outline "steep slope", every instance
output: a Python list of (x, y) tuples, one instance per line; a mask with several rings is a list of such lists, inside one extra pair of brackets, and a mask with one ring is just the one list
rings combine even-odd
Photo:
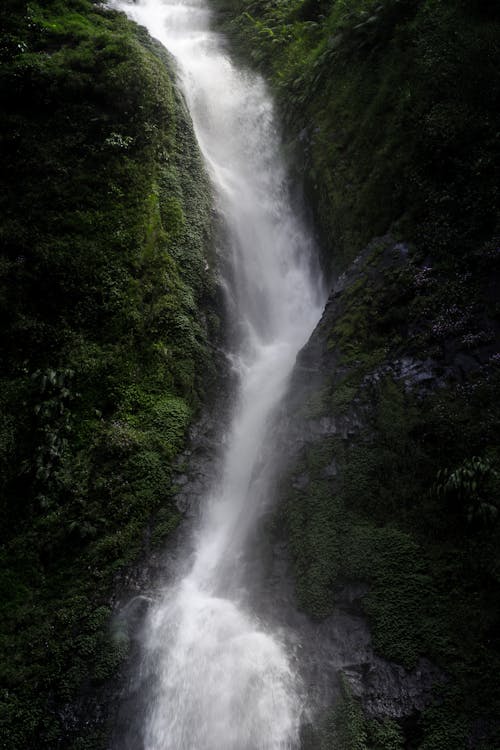
[(1, 406), (0, 444), (1, 524), (1, 748), (94, 747), (99, 737), (71, 736), (68, 707), (82, 684), (91, 689), (111, 675), (126, 650), (126, 643), (112, 641), (107, 630), (109, 615), (106, 599), (115, 575), (142, 551), (161, 542), (181, 520), (171, 492), (172, 460), (184, 445), (186, 430), (213, 383), (214, 365), (208, 342), (217, 329), (214, 277), (211, 268), (211, 194), (186, 110), (174, 83), (173, 66), (165, 51), (123, 17), (87, 0), (56, 0), (42, 3), (2, 2), (0, 91), (2, 95), (0, 221), (2, 243), (0, 292)]
[(339, 675), (344, 698), (307, 741), (312, 748), (447, 748), (498, 748), (499, 680), (499, 515), (500, 466), (498, 254), (498, 142), (495, 121), (499, 101), (498, 46), (500, 26), (497, 6), (489, 2), (415, 2), (411, 0), (295, 2), (261, 0), (249, 4), (220, 2), (220, 21), (242, 58), (260, 66), (278, 95), (292, 161), (304, 181), (322, 239), (325, 269), (337, 280), (320, 325), (300, 357), (281, 424), (290, 471), (282, 480), (283, 501), (275, 531), (291, 558), (298, 604), (320, 622), (344, 609), (369, 621), (375, 652), (403, 675), (419, 675), (424, 693), (432, 676), (434, 699), (428, 706), (384, 685), (383, 666), (355, 661)]
[[(426, 305), (433, 302), (431, 294), (422, 288), (422, 269), (409, 262), (406, 247), (388, 238), (373, 243), (335, 286), (318, 329), (299, 358), (283, 424), (288, 468), (281, 481), (282, 503), (277, 528), (285, 528), (299, 606), (316, 620), (326, 620), (340, 611), (369, 621), (375, 653), (386, 663), (365, 659), (352, 650), (341, 671), (345, 698), (328, 721), (326, 747), (359, 748), (494, 748), (498, 746), (499, 671), (498, 617), (499, 607), (498, 441), (500, 416), (497, 398), (500, 381), (496, 341), (464, 347), (465, 329), (448, 334), (441, 350), (436, 332), (426, 331)], [(427, 284), (434, 289), (440, 282), (426, 271)], [(360, 699), (366, 716), (359, 712), (354, 697)], [(468, 322), (481, 329), (482, 317)], [(427, 693), (431, 682), (434, 696)]]
[(422, 2), (415, 0), (356, 0), (350, 3), (339, 0), (257, 0), (249, 4), (218, 0), (225, 27), (242, 54), (262, 69), (276, 90), (287, 126), (286, 136), (304, 179), (322, 231), (327, 265), (339, 273), (373, 237), (391, 231), (417, 243), (421, 251), (447, 261), (464, 259), (487, 242), (498, 227), (496, 209), (498, 204), (496, 118), (499, 97), (498, 62), (498, 6), (489, 0)]

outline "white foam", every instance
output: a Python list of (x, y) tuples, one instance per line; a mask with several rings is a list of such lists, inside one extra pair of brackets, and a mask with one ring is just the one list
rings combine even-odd
[(119, 2), (113, 3), (143, 25), (175, 55), (179, 64), (181, 82), (192, 117), (195, 131), (215, 188), (219, 210), (226, 222), (230, 248), (230, 280), (241, 337), (232, 358), (241, 379), (220, 485), (208, 489), (204, 509), (195, 532), (195, 550), (188, 575), (163, 593), (151, 614), (146, 631), (145, 661), (154, 676), (149, 715), (145, 719), (144, 739), (146, 750), (274, 750), (297, 747), (302, 705), (297, 676), (282, 639), (241, 606), (236, 589), (232, 594), (229, 579), (241, 563), (241, 550), (266, 500), (267, 479), (258, 472), (268, 417), (284, 393), (297, 352), (304, 345), (319, 318), (323, 301), (309, 269), (313, 242), (291, 209), (274, 118), (272, 101), (261, 77), (240, 72), (229, 60), (216, 33), (210, 30), (210, 11), (203, 2), (171, 2), (159, 0), (142, 0), (134, 4)]

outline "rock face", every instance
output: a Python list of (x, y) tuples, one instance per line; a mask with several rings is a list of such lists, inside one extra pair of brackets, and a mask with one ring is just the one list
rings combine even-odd
[(383, 658), (375, 652), (370, 626), (363, 609), (363, 599), (369, 592), (369, 584), (349, 582), (337, 587), (334, 593), (335, 601), (331, 614), (319, 621), (298, 610), (287, 542), (275, 540), (268, 555), (264, 590), (259, 592), (260, 604), (270, 619), (276, 621), (288, 636), (302, 670), (305, 699), (313, 716), (317, 717), (341, 701), (343, 681), (348, 687), (351, 695), (360, 700), (367, 716), (376, 719), (404, 719), (424, 710), (433, 700), (432, 690), (435, 685), (446, 680), (445, 674), (428, 659), (419, 658), (413, 668), (409, 669)]
[(137, 750), (143, 746), (143, 718), (147, 708), (148, 692), (141, 673), (142, 635), (146, 616), (159, 590), (168, 585), (188, 558), (193, 519), (197, 516), (199, 502), (206, 491), (217, 479), (223, 436), (227, 422), (233, 384), (223, 354), (219, 352), (213, 355), (218, 359), (219, 375), (217, 392), (212, 392), (212, 403), (207, 403), (200, 416), (190, 428), (186, 448), (174, 461), (172, 485), (173, 498), (183, 520), (169, 535), (167, 544), (153, 544), (155, 518), (151, 519), (143, 535), (142, 553), (134, 565), (128, 566), (115, 577), (112, 593), (108, 603), (111, 609), (110, 631), (112, 643), (120, 646), (127, 655), (116, 672), (101, 686), (84, 685), (78, 699), (66, 707), (61, 715), (61, 721), (68, 735), (85, 736), (107, 728), (106, 746), (122, 750)]
[[(318, 328), (299, 357), (288, 395), (275, 422), (278, 509), (267, 513), (256, 537), (255, 595), (264, 614), (282, 628), (303, 671), (305, 693), (316, 708), (303, 748), (374, 750), (496, 750), (500, 745), (500, 620), (500, 402), (498, 198), (498, 4), (487, 0), (455, 3), (430, 0), (315, 2), (216, 0), (234, 20), (232, 36), (278, 91), (288, 139), (322, 234), (325, 268), (340, 272)], [(141, 704), (141, 683), (112, 680), (129, 646), (132, 658), (155, 578), (175, 569), (203, 486), (216, 471), (218, 434), (211, 416), (203, 415), (184, 454), (186, 432), (218, 369), (212, 346), (219, 310), (210, 254), (211, 197), (194, 136), (165, 53), (145, 33), (99, 3), (88, 1), (1, 2), (1, 306), (0, 475), (2, 529), (0, 694), (3, 744), (11, 750), (104, 747), (106, 718), (126, 692), (115, 744), (121, 749), (141, 747), (127, 726), (127, 711)], [(168, 537), (167, 554), (158, 551)]]
[[(119, 667), (126, 653), (127, 631), (122, 621), (110, 635), (110, 591), (115, 587), (115, 600), (147, 587), (146, 566), (129, 567), (150, 552), (151, 567), (161, 566), (158, 548), (170, 535), (174, 541), (182, 515), (174, 496), (175, 457), (185, 449), (188, 429), (211, 398), (220, 357), (217, 351), (220, 306), (214, 263), (212, 193), (186, 107), (176, 84), (172, 56), (123, 15), (91, 0), (48, 0), (42, 3), (6, 2), (0, 6), (1, 175), (0, 342), (0, 464), (1, 564), (0, 744), (11, 750), (102, 747), (106, 742), (105, 709), (98, 706), (95, 697)], [(129, 605), (128, 621), (136, 621), (145, 602), (139, 598)]]
[[(482, 488), (478, 494), (491, 500), (496, 480), (490, 473), (489, 458), (498, 428), (498, 414), (491, 397), (498, 380), (495, 353), (498, 349), (498, 325), (487, 313), (487, 291), (483, 306), (478, 301), (465, 322), (448, 326), (445, 333), (421, 314), (436, 315), (439, 279), (421, 289), (422, 268), (410, 249), (387, 236), (372, 243), (335, 284), (316, 332), (298, 356), (288, 395), (277, 414), (273, 439), (281, 449), (277, 459), (279, 507), (268, 526), (271, 550), (267, 552), (270, 602), (277, 602), (286, 624), (299, 634), (307, 691), (322, 713), (332, 706), (332, 742), (343, 743), (356, 735), (362, 748), (380, 747), (379, 734), (389, 721), (399, 746), (435, 747), (439, 737), (445, 737), (449, 747), (480, 747), (473, 726), (486, 713), (487, 737), (494, 737), (493, 704), (486, 709), (477, 704), (465, 710), (456, 687), (470, 659), (488, 653), (480, 668), (488, 686), (497, 680), (493, 665), (499, 657), (488, 637), (489, 605), (483, 600), (481, 615), (471, 601), (470, 586), (478, 603), (493, 571), (498, 527), (479, 520), (478, 497), (440, 488), (440, 477), (459, 476), (468, 455), (483, 454), (485, 465), (473, 475)], [(315, 719), (316, 739), (309, 737), (307, 747), (323, 747), (319, 718)], [(468, 430), (469, 446), (459, 438), (462, 429)], [(357, 700), (363, 716), (353, 713)], [(478, 545), (483, 545), (484, 557), (478, 558)], [(456, 663), (456, 648), (465, 662)], [(486, 274), (480, 281), (488, 290)], [(487, 329), (487, 340), (477, 333)], [(464, 324), (475, 333), (467, 336)], [(345, 715), (352, 716), (346, 730)]]

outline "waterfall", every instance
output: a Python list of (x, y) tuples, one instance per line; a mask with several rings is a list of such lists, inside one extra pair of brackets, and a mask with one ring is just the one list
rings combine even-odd
[(144, 662), (151, 675), (147, 714), (143, 720), (143, 747), (147, 750), (273, 750), (298, 747), (303, 701), (297, 669), (283, 636), (255, 614), (245, 596), (242, 549), (266, 501), (267, 482), (262, 454), (269, 417), (283, 395), (298, 351), (306, 342), (320, 316), (323, 298), (311, 268), (313, 240), (292, 209), (271, 98), (261, 77), (237, 69), (229, 59), (220, 36), (210, 29), (210, 10), (202, 0), (141, 0), (133, 4), (118, 0), (113, 4), (149, 30), (177, 59), (181, 85), (191, 114), (195, 132), (212, 180), (219, 213), (224, 221), (229, 255), (224, 265), (233, 302), (232, 311), (236, 342), (231, 357), (239, 385), (219, 482), (208, 490), (194, 530), (193, 551), (181, 578), (163, 590), (148, 615), (144, 638)]

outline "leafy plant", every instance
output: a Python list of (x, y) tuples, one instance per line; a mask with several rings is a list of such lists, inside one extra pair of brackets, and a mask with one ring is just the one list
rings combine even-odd
[(470, 524), (477, 523), (482, 526), (486, 526), (496, 521), (499, 514), (499, 509), (490, 492), (492, 481), (497, 480), (499, 475), (491, 459), (484, 457), (473, 456), (454, 469), (443, 468), (438, 471), (434, 490), (438, 496), (446, 499), (452, 508), (457, 505), (460, 512), (464, 514), (466, 521)]

